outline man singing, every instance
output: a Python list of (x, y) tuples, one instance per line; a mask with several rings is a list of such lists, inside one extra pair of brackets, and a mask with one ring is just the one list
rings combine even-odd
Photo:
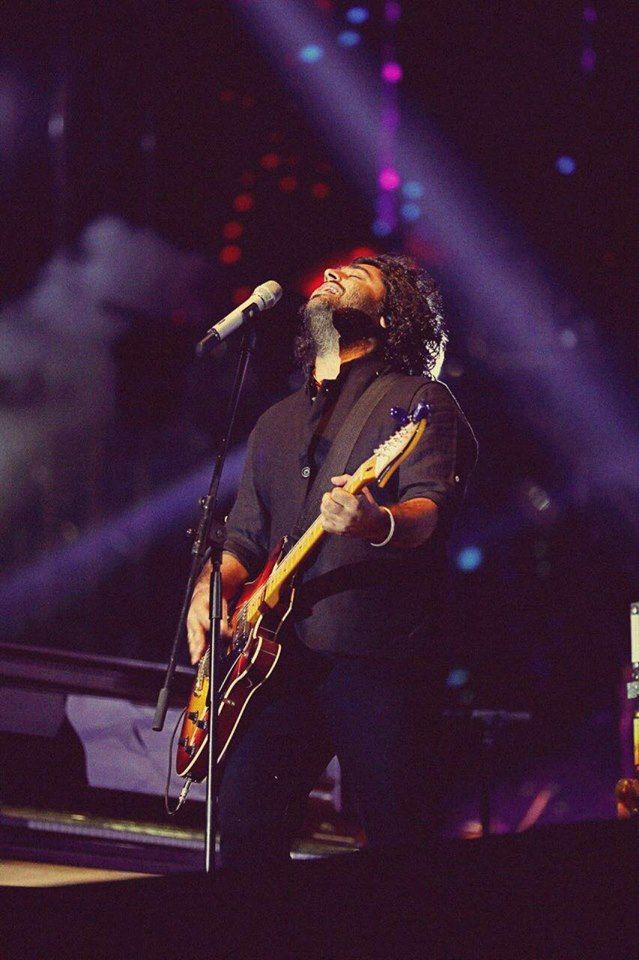
[[(340, 427), (374, 381), (384, 377), (389, 389), (373, 401), (343, 473), (333, 476), (321, 502), (322, 523), (327, 535), (297, 578), (295, 603), (277, 669), (251, 702), (226, 759), (218, 797), (222, 860), (226, 866), (285, 860), (301, 823), (307, 796), (332, 756), (337, 755), (344, 775), (352, 789), (369, 846), (379, 847), (422, 840), (432, 831), (438, 701), (445, 661), (438, 623), (445, 600), (446, 539), (476, 457), (476, 442), (466, 419), (447, 388), (434, 377), (447, 340), (440, 294), (432, 277), (407, 256), (381, 255), (325, 271), (325, 281), (307, 300), (295, 353), (307, 376), (306, 385), (262, 414), (250, 436), (244, 471), (228, 524), (222, 567), (224, 602), (232, 601), (246, 581), (254, 578), (281, 537), (294, 530), (317, 472), (329, 456)], [(384, 487), (353, 496), (344, 489), (351, 473), (398, 428), (390, 408), (412, 409), (419, 399), (428, 403), (428, 425), (416, 448)], [(204, 653), (208, 623), (210, 567), (206, 567), (194, 591), (188, 619), (188, 638), (192, 663)]]

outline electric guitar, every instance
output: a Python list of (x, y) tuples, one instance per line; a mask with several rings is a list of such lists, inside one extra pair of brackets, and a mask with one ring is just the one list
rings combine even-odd
[[(282, 627), (292, 609), (295, 595), (294, 578), (302, 563), (325, 535), (319, 515), (296, 543), (286, 552), (287, 537), (280, 541), (257, 578), (245, 586), (236, 603), (230, 621), (232, 637), (221, 673), (224, 677), (220, 685), (217, 730), (217, 764), (222, 762), (250, 699), (275, 670), (282, 649), (278, 638)], [(344, 489), (355, 496), (374, 481), (382, 488), (414, 449), (426, 428), (427, 405), (420, 401), (411, 413), (393, 407), (391, 414), (400, 424), (400, 428), (357, 469)], [(200, 782), (207, 775), (208, 721), (208, 694), (210, 670), (210, 648), (198, 664), (194, 684), (181, 729), (176, 757), (177, 775)]]

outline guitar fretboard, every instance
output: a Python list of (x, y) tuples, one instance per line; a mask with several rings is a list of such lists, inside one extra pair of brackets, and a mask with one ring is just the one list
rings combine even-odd
[[(268, 606), (275, 606), (278, 601), (281, 590), (293, 575), (311, 551), (324, 536), (325, 532), (322, 525), (321, 516), (318, 516), (273, 571), (261, 590), (257, 591), (250, 599), (247, 604), (247, 619), (250, 624), (258, 618), (263, 602)], [(361, 467), (345, 488), (349, 493), (358, 494), (369, 479), (363, 476)]]

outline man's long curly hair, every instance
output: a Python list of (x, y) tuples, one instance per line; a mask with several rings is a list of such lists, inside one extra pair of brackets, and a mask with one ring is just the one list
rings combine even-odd
[[(381, 313), (387, 318), (387, 328), (380, 328), (380, 351), (385, 362), (395, 371), (434, 377), (441, 364), (448, 337), (448, 333), (444, 318), (442, 297), (432, 276), (411, 257), (397, 254), (381, 254), (374, 257), (360, 257), (351, 262), (376, 266), (380, 271), (387, 292)], [(295, 351), (297, 361), (305, 370), (309, 370), (314, 360), (314, 345), (309, 333), (303, 330), (296, 340)]]

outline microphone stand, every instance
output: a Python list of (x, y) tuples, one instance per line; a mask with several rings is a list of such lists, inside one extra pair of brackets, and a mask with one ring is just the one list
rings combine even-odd
[(217, 768), (217, 720), (219, 707), (218, 668), (221, 659), (220, 632), (222, 613), (222, 592), (221, 571), (222, 555), (225, 538), (225, 525), (216, 518), (219, 486), (235, 421), (241, 392), (256, 337), (254, 328), (249, 324), (245, 329), (233, 387), (227, 410), (224, 433), (217, 452), (214, 468), (207, 495), (200, 499), (201, 516), (191, 550), (191, 566), (163, 686), (159, 693), (153, 723), (153, 730), (162, 731), (165, 722), (171, 686), (175, 671), (178, 646), (184, 637), (187, 617), (193, 590), (207, 559), (211, 559), (212, 571), (210, 585), (210, 625), (208, 633), (210, 674), (207, 698), (208, 716), (208, 764), (206, 797), (204, 870), (211, 878), (216, 875), (215, 845), (217, 822), (216, 772)]

